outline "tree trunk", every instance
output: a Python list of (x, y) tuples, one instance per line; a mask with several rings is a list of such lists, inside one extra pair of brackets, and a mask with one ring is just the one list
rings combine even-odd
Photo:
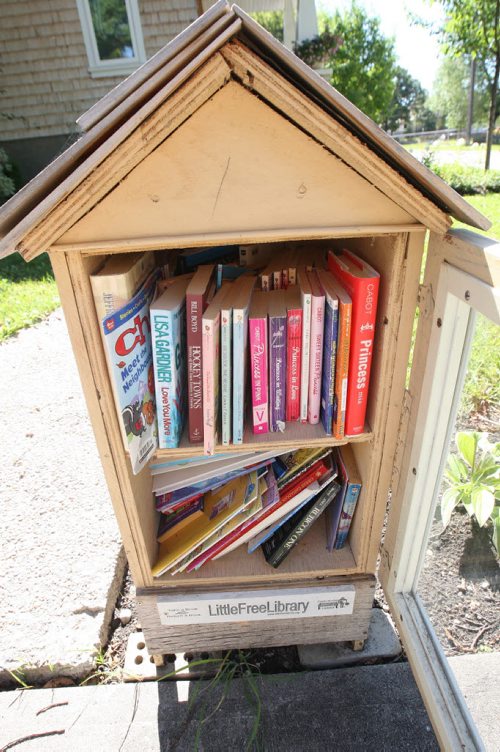
[(494, 76), (491, 88), (491, 92), (489, 118), (486, 147), (485, 170), (489, 170), (490, 166), (490, 160), (493, 137), (493, 133), (496, 119), (496, 106), (500, 69), (500, 56), (497, 56)]
[(476, 59), (474, 56), (471, 61), (470, 80), (469, 92), (468, 107), (467, 121), (466, 142), (469, 146), (473, 138), (471, 138), (473, 122), (474, 99), (475, 87), (476, 63)]

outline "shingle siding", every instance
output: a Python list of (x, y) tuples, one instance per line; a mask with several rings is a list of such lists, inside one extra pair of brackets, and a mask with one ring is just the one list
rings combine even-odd
[[(93, 79), (88, 72), (88, 61), (75, 0), (47, 0), (43, 3), (32, 0), (0, 0), (0, 111), (14, 117), (0, 119), (0, 140), (7, 141), (17, 139), (66, 134), (76, 131), (75, 119), (123, 79), (121, 75)], [(150, 57), (197, 17), (196, 0), (138, 0), (146, 55)]]

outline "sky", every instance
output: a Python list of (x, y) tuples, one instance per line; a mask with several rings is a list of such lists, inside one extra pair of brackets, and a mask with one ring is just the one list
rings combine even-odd
[[(381, 28), (383, 35), (395, 38), (395, 46), (399, 64), (410, 72), (413, 77), (418, 79), (427, 91), (431, 91), (439, 63), (440, 52), (437, 40), (431, 36), (430, 32), (423, 28), (411, 25), (406, 11), (410, 8), (412, 13), (427, 20), (439, 20), (442, 16), (442, 10), (440, 5), (436, 3), (432, 5), (424, 0), (357, 0), (358, 4), (364, 7), (370, 16), (378, 16), (381, 21)], [(316, 0), (316, 9), (332, 13), (337, 9), (343, 11), (349, 8), (352, 0)]]

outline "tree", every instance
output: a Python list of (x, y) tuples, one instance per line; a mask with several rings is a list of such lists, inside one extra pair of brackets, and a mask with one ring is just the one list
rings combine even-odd
[(401, 125), (406, 130), (416, 130), (420, 128), (422, 117), (426, 108), (426, 99), (427, 95), (425, 91), (418, 80), (412, 77), (408, 71), (400, 66), (396, 66), (395, 73), (395, 87), (393, 96), (387, 111), (384, 123), (384, 128), (392, 131), (397, 130)]
[[(442, 127), (465, 130), (467, 122), (469, 89), (470, 83), (470, 60), (464, 57), (458, 58), (445, 57), (438, 70), (429, 104), (436, 113)], [(487, 96), (485, 96), (485, 78), (481, 71), (478, 71), (474, 104), (474, 123), (484, 123), (487, 117), (488, 107)]]
[[(320, 16), (321, 36), (325, 35), (327, 40), (325, 46), (331, 52), (320, 62), (333, 70), (331, 83), (364, 112), (378, 123), (384, 122), (395, 88), (395, 58), (394, 41), (384, 36), (381, 31), (379, 18), (369, 18), (366, 11), (353, 2), (350, 9), (342, 13), (336, 11), (333, 17)], [(301, 57), (300, 45), (295, 52)]]
[(497, 111), (497, 102), (500, 73), (500, 0), (437, 0), (445, 10), (446, 18), (444, 22), (438, 29), (445, 52), (455, 56), (470, 55), (476, 58), (481, 65), (488, 82), (489, 100), (489, 108), (487, 142), (485, 164), (485, 169), (489, 170), (492, 140)]

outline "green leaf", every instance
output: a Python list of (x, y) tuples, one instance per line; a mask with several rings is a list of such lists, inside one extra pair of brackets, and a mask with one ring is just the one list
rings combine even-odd
[(480, 526), (483, 527), (489, 518), (494, 508), (495, 500), (493, 493), (484, 487), (479, 487), (481, 488), (474, 489), (471, 495), (471, 500), (476, 518)]
[(498, 556), (500, 557), (500, 515), (497, 514), (493, 521), (493, 532), (492, 539)]
[(443, 494), (441, 501), (441, 513), (443, 528), (446, 528), (449, 523), (452, 513), (455, 508), (459, 502), (459, 494), (454, 488), (448, 488)]
[(468, 470), (464, 462), (461, 460), (454, 454), (450, 454), (448, 458), (448, 471), (447, 475), (452, 482), (457, 484), (466, 478), (468, 474)]
[(456, 436), (456, 441), (457, 447), (461, 455), (471, 468), (473, 468), (475, 459), (476, 449), (478, 438), (478, 434), (474, 432), (458, 432)]
[(473, 517), (475, 512), (474, 507), (472, 503), (469, 498), (468, 500), (462, 499), (462, 503), (465, 509), (471, 518), (472, 517)]

